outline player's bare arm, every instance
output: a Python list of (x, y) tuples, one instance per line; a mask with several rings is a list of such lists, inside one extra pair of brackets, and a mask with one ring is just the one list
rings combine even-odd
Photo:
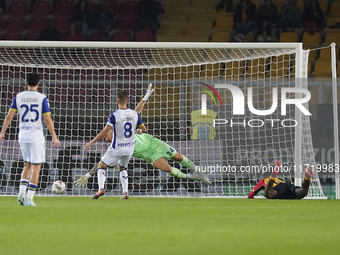
[(141, 114), (142, 111), (148, 99), (152, 94), (154, 92), (155, 88), (152, 88), (152, 84), (151, 82), (148, 86), (145, 96), (143, 98), (139, 103), (134, 110), (139, 114)]
[(3, 139), (4, 141), (5, 135), (5, 133), (12, 120), (14, 116), (16, 111), (11, 109), (10, 109), (4, 121), (0, 136), (0, 144)]
[(142, 133), (146, 133), (147, 131), (147, 129), (145, 125), (143, 124), (139, 126), (138, 129), (141, 129)]
[(88, 143), (83, 146), (84, 150), (88, 150), (94, 143), (100, 140), (106, 136), (108, 132), (112, 129), (110, 126), (106, 125), (102, 131), (92, 140)]
[(53, 121), (50, 114), (45, 114), (44, 116), (44, 120), (49, 131), (51, 135), (53, 140), (54, 146), (59, 147), (60, 147), (60, 142), (58, 138), (57, 137), (54, 127)]
[(142, 125), (136, 129), (135, 133), (139, 135), (143, 134), (141, 133), (146, 133), (147, 130), (144, 124)]

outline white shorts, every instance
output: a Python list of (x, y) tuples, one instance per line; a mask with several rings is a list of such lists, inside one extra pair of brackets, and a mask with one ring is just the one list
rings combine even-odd
[(28, 163), (35, 164), (42, 164), (46, 162), (45, 155), (45, 142), (43, 143), (20, 143), (20, 146), (23, 157), (23, 160)]
[(133, 152), (129, 151), (128, 152), (132, 154), (126, 154), (128, 153), (127, 152), (126, 150), (120, 150), (114, 149), (110, 146), (105, 153), (101, 159), (102, 162), (107, 166), (112, 167), (116, 165), (118, 163), (120, 166), (127, 167), (130, 159), (131, 159)]

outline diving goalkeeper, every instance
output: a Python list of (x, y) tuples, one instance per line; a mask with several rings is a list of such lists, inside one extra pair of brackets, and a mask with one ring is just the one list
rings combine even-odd
[(301, 199), (305, 197), (308, 193), (308, 191), (311, 179), (314, 175), (313, 169), (310, 167), (305, 167), (305, 176), (301, 186), (295, 186), (290, 183), (286, 183), (280, 179), (276, 178), (278, 174), (280, 169), (282, 166), (280, 160), (275, 160), (275, 167), (269, 178), (262, 179), (258, 183), (250, 193), (249, 192), (248, 198), (253, 198), (259, 191), (264, 190), (264, 196), (268, 199)]
[[(163, 171), (167, 172), (174, 177), (192, 179), (190, 180), (203, 181), (210, 185), (211, 183), (207, 176), (203, 173), (198, 172), (195, 164), (187, 158), (179, 154), (176, 150), (166, 143), (156, 138), (151, 135), (144, 133), (140, 135), (136, 132), (135, 139), (135, 143), (134, 152), (132, 156), (141, 159), (146, 162)], [(84, 186), (88, 179), (96, 174), (98, 166), (97, 163), (85, 176), (81, 175), (76, 176), (80, 178), (74, 182), (75, 186), (82, 187)], [(185, 174), (178, 169), (169, 165), (166, 159), (171, 159), (177, 162), (190, 169), (193, 173)], [(153, 91), (149, 85), (146, 96), (140, 102), (134, 110), (140, 114), (148, 98), (154, 90)], [(111, 129), (104, 138), (108, 142), (112, 142), (113, 131)], [(121, 199), (128, 199), (128, 195), (126, 192), (122, 195)], [(118, 169), (120, 172), (123, 168), (118, 163)]]

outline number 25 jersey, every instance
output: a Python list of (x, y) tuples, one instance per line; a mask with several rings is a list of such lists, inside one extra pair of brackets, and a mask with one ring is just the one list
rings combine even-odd
[(43, 126), (43, 115), (50, 114), (50, 110), (47, 97), (43, 94), (39, 92), (35, 91), (25, 91), (16, 95), (11, 104), (10, 109), (18, 112), (19, 116), (19, 143), (43, 143), (45, 142)]
[(111, 145), (113, 149), (121, 149), (131, 151), (131, 155), (133, 152), (135, 141), (135, 132), (136, 128), (144, 124), (141, 119), (139, 114), (135, 111), (130, 109), (120, 109), (110, 114), (108, 118), (107, 123), (113, 130), (113, 137)]

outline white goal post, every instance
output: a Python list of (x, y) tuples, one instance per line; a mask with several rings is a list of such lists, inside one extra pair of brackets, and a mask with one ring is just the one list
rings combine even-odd
[[(292, 87), (308, 90), (308, 51), (303, 51), (301, 43), (222, 43), (92, 42), (0, 41), (1, 99), (1, 123), (14, 95), (25, 89), (25, 74), (34, 71), (41, 76), (41, 92), (49, 97), (53, 119), (62, 144), (60, 150), (53, 147), (47, 134), (47, 162), (43, 168), (38, 194), (51, 195), (51, 183), (61, 178), (67, 185), (66, 195), (91, 195), (97, 187), (95, 177), (84, 189), (74, 188), (73, 183), (76, 174), (85, 174), (103, 154), (108, 146), (105, 142), (98, 142), (89, 153), (82, 150), (82, 146), (91, 139), (104, 127), (107, 116), (116, 109), (115, 96), (118, 90), (123, 89), (129, 92), (130, 109), (135, 107), (150, 82), (156, 86), (155, 95), (151, 96), (141, 115), (151, 134), (173, 146), (179, 153), (185, 155), (212, 179), (212, 185), (174, 178), (134, 157), (129, 166), (129, 188), (132, 195), (161, 196), (200, 196), (245, 197), (261, 178), (267, 177), (275, 159), (281, 160), (286, 169), (278, 178), (300, 185), (303, 178), (302, 165), (315, 165), (314, 155), (309, 116), (302, 113), (300, 108), (291, 104), (281, 107), (282, 88), (286, 88), (287, 99), (297, 99), (306, 97), (301, 92), (293, 93)], [(16, 194), (22, 163), (21, 155), (17, 141), (17, 122), (13, 121), (6, 135), (6, 139), (1, 145), (2, 178), (0, 194), (9, 195)], [(201, 94), (207, 98), (208, 108), (216, 113), (215, 119), (216, 127), (211, 126), (212, 121), (192, 124), (193, 112), (201, 108)], [(235, 98), (229, 89), (228, 85), (237, 87), (246, 96), (248, 105), (242, 115), (234, 114)], [(118, 195), (121, 191), (116, 168), (109, 168), (107, 185), (108, 195)], [(317, 173), (311, 182), (309, 198), (325, 198)], [(276, 98), (278, 104), (276, 110), (266, 115), (257, 115), (249, 110), (249, 103), (260, 112), (271, 108)], [(189, 170), (174, 164), (184, 172)], [(303, 103), (303, 107), (308, 110), (308, 103)], [(250, 97), (247, 91), (253, 92)], [(286, 114), (282, 114), (284, 107)]]

